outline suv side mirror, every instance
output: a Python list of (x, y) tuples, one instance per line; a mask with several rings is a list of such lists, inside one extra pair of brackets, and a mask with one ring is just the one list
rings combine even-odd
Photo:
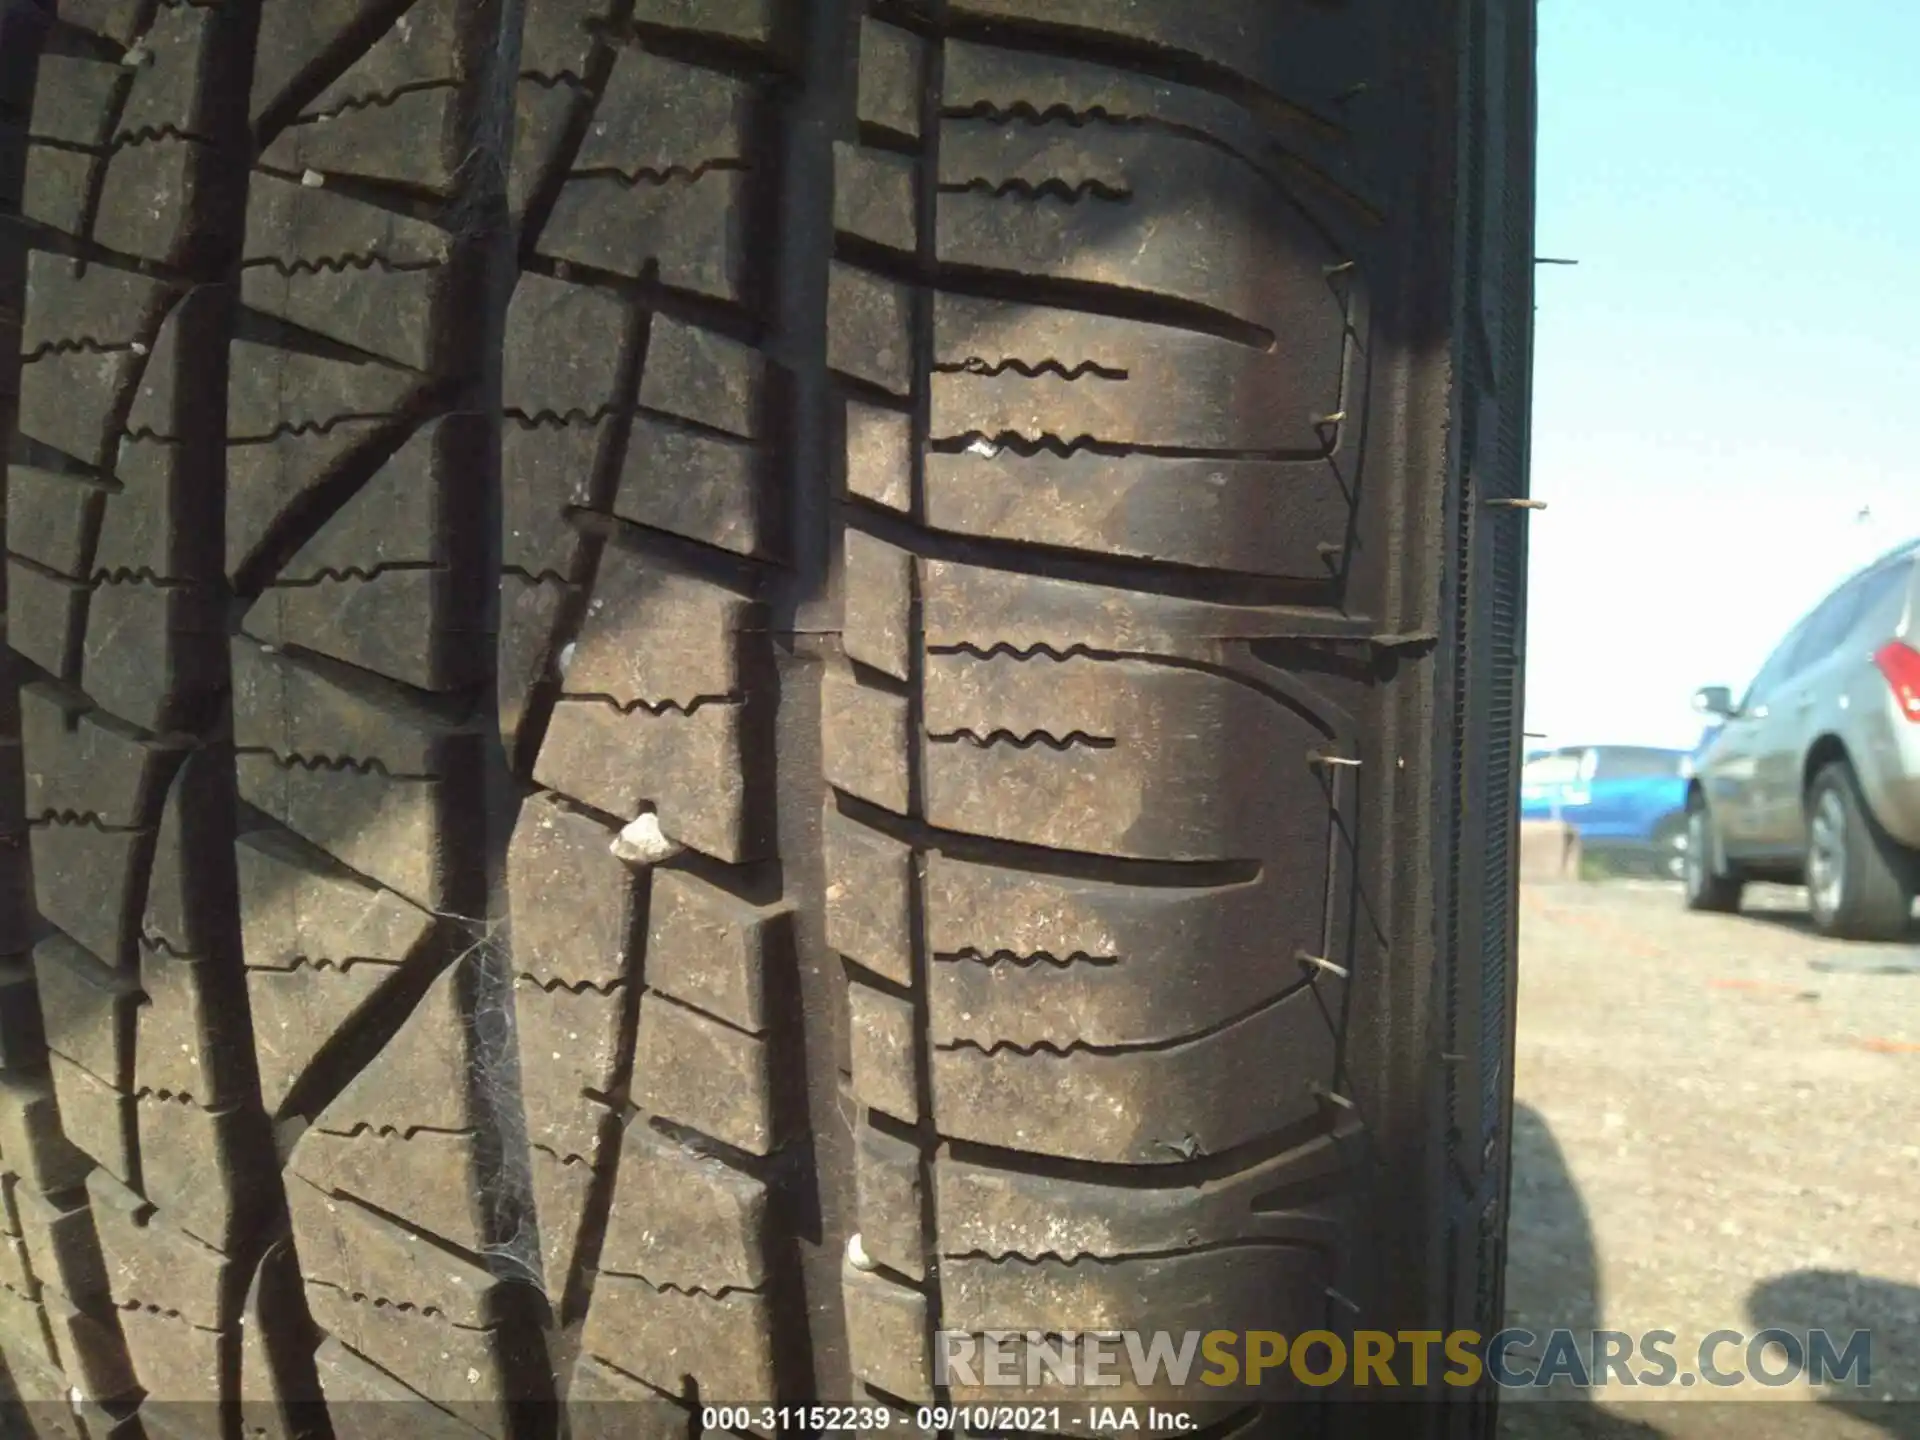
[(1708, 686), (1696, 691), (1693, 698), (1693, 707), (1701, 713), (1724, 719), (1732, 716), (1736, 711), (1730, 688), (1723, 686)]

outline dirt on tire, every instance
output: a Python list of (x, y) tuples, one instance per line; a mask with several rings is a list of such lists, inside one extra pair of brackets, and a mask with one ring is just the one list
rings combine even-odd
[[(1523, 0), (1346, 4), (1056, 0), (5, 0), (0, 75), (7, 682), (0, 690), (0, 1356), (33, 1424), (286, 1435), (389, 1413), (505, 1437), (549, 1433), (570, 1402), (648, 1401), (649, 1433), (698, 1433), (704, 1405), (815, 1397), (881, 1405), (1084, 1394), (941, 1383), (936, 1336), (1000, 1331), (1485, 1328), (1498, 1313), (1512, 1044), (1513, 862), (1531, 315), (1532, 7)], [(1407, 1422), (1477, 1430), (1484, 1411)]]

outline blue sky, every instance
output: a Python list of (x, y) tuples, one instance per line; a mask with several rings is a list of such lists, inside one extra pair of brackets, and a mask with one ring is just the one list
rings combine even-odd
[(1850, 569), (1920, 530), (1920, 47), (1920, 4), (1897, 0), (1541, 0), (1538, 254), (1578, 258), (1578, 268), (1539, 268), (1532, 493), (1549, 503), (1532, 520), (1526, 726), (1555, 740), (1690, 743), (1700, 728), (1687, 703), (1698, 684), (1744, 684), (1786, 627)]

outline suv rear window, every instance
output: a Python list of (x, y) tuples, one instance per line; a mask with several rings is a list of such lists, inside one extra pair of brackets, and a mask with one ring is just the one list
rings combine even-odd
[(1794, 649), (1788, 673), (1796, 674), (1824, 660), (1842, 647), (1869, 616), (1891, 615), (1882, 627), (1890, 632), (1899, 615), (1899, 608), (1912, 578), (1912, 560), (1887, 565), (1852, 580), (1830, 596), (1812, 614)]

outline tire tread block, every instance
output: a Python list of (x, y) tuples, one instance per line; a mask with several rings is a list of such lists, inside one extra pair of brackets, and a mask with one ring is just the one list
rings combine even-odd
[(599, 1262), (601, 1275), (621, 1275), (687, 1291), (754, 1290), (764, 1286), (769, 1197), (768, 1184), (713, 1155), (703, 1154), (657, 1133), (640, 1117), (629, 1123), (623, 1141), (614, 1198)]
[(906, 697), (861, 682), (844, 669), (829, 668), (822, 682), (822, 717), (825, 779), (834, 787), (900, 815), (907, 812), (910, 791), (908, 769), (911, 746), (910, 712)]
[(544, 416), (597, 418), (616, 403), (624, 353), (636, 319), (633, 305), (609, 290), (526, 271), (519, 276), (506, 312), (501, 402), (509, 415), (532, 421)]
[(564, 674), (565, 694), (568, 698), (607, 697), (620, 706), (674, 707), (684, 712), (709, 699), (738, 701), (743, 693), (744, 649), (765, 618), (760, 607), (710, 582), (654, 568), (630, 553), (614, 548), (603, 555), (587, 610)]
[(110, 1324), (80, 1308), (59, 1293), (50, 1291), (42, 1298), (59, 1364), (73, 1389), (77, 1404), (114, 1402), (134, 1395), (138, 1388), (117, 1323)]
[(331, 1335), (321, 1342), (314, 1355), (320, 1386), (330, 1410), (349, 1410), (356, 1415), (355, 1440), (470, 1440), (487, 1432), (428, 1399)]
[(257, 179), (248, 226), (248, 251), (241, 274), (240, 298), (247, 307), (415, 370), (426, 371), (431, 358), (431, 312), (448, 250), (448, 238), (439, 229), (325, 192), (260, 175)]
[(133, 1056), (125, 1051), (123, 1036), (129, 1033), (142, 996), (136, 975), (114, 969), (63, 934), (53, 934), (34, 949), (34, 968), (49, 1047), (55, 1055), (87, 1070), (110, 1085), (121, 1085), (131, 1076)]
[(927, 1243), (922, 1224), (922, 1203), (927, 1182), (920, 1150), (910, 1142), (866, 1123), (857, 1128), (855, 1170), (859, 1233), (866, 1253), (881, 1263), (913, 1280), (923, 1280), (927, 1266)]
[(460, 422), (437, 418), (419, 429), (287, 563), (245, 617), (249, 635), (277, 646), (296, 645), (425, 690), (452, 690), (473, 682), (441, 642), (449, 633), (473, 627), (475, 620), (458, 612), (440, 529), (447, 517), (449, 481), (440, 447), (453, 444)]
[[(1325, 1258), (1308, 1247), (1247, 1247), (1201, 1253), (1073, 1265), (1053, 1260), (1024, 1264), (966, 1258), (948, 1260), (943, 1266), (943, 1325), (963, 1333), (1024, 1332), (1044, 1334), (1114, 1331), (1167, 1332), (1204, 1331), (1209, 1328), (1274, 1329), (1294, 1336), (1324, 1323), (1328, 1277)], [(1083, 1396), (1085, 1391), (1054, 1385), (1012, 1391), (977, 1385), (955, 1384), (954, 1397), (983, 1400), (993, 1396)], [(1181, 1398), (1180, 1391), (1164, 1384), (1137, 1387), (1131, 1382), (1112, 1387), (1115, 1402)]]
[[(48, 1072), (0, 1072), (0, 1162), (8, 1172), (20, 1176), (28, 1188), (46, 1194), (67, 1190), (83, 1180), (92, 1163), (62, 1133), (54, 1090)], [(13, 1195), (16, 1202), (25, 1191), (17, 1186)]]
[(591, 421), (576, 419), (563, 425), (526, 423), (509, 416), (502, 437), (504, 526), (502, 560), (504, 568), (533, 580), (566, 581), (574, 575), (582, 538), (568, 519), (569, 508), (588, 506), (600, 451), (612, 443), (613, 422), (607, 419)]
[(644, 1111), (695, 1130), (750, 1154), (767, 1155), (785, 1138), (777, 1132), (768, 1041), (741, 1032), (685, 1007), (651, 994), (641, 1000), (632, 1100)]
[(201, 1328), (180, 1318), (145, 1308), (122, 1309), (118, 1321), (133, 1373), (145, 1393), (143, 1403), (152, 1407), (179, 1404), (210, 1405), (221, 1400), (220, 1357), (229, 1340), (223, 1332)]
[(226, 628), (220, 602), (212, 586), (150, 583), (141, 578), (98, 583), (93, 593), (82, 647), (81, 682), (100, 708), (154, 733), (186, 726), (220, 685), (214, 647)]
[(601, 1275), (581, 1334), (582, 1353), (604, 1360), (669, 1395), (682, 1395), (687, 1378), (697, 1380), (702, 1394), (774, 1396), (772, 1320), (764, 1294), (739, 1289), (722, 1296), (677, 1293), (625, 1276)]
[(98, 1312), (110, 1299), (110, 1283), (87, 1193), (76, 1188), (53, 1194), (38, 1193), (30, 1186), (21, 1186), (16, 1195), (24, 1248), (42, 1299), (54, 1292), (85, 1309)]
[(69, 692), (43, 682), (25, 686), (20, 694), (22, 736), (28, 757), (26, 799), (28, 819), (38, 819), (50, 813), (94, 816), (101, 828), (134, 829), (153, 825), (180, 749), (161, 744)]
[(763, 1033), (771, 1023), (767, 993), (769, 968), (782, 962), (791, 907), (754, 905), (680, 871), (660, 870), (653, 875), (645, 972), (649, 986), (748, 1032)]
[(879, 1391), (921, 1404), (934, 1401), (928, 1298), (923, 1292), (844, 1262), (841, 1277), (851, 1367), (859, 1380)]
[(1059, 848), (1146, 859), (1195, 861), (1230, 860), (1276, 852), (1325, 865), (1330, 805), (1309, 758), (1323, 738), (1303, 716), (1250, 688), (1219, 676), (1137, 660), (935, 654), (928, 657), (924, 683), (924, 721), (930, 740), (926, 761), (927, 818), (945, 828)]
[(1320, 1136), (1226, 1177), (1195, 1186), (1135, 1187), (1039, 1176), (942, 1155), (933, 1162), (939, 1244), (946, 1257), (1075, 1261), (1089, 1256), (1112, 1260), (1145, 1253), (1172, 1253), (1197, 1244), (1230, 1241), (1330, 1237), (1336, 1223), (1315, 1201), (1297, 1209), (1274, 1209), (1269, 1197), (1289, 1191), (1316, 1194), (1358, 1161), (1355, 1131)]
[(619, 1045), (626, 1006), (625, 981), (616, 982), (607, 994), (587, 987), (576, 991), (557, 984), (551, 990), (524, 976), (515, 979), (514, 1003), (522, 1070), (522, 1092), (529, 1135), (559, 1159), (591, 1158), (597, 1147), (603, 1111), (590, 1097), (612, 1091), (622, 1058)]
[(143, 1162), (142, 1183), (144, 1193), (183, 1230), (219, 1251), (230, 1252), (272, 1206), (269, 1139), (250, 1107), (236, 1105), (213, 1109), (179, 1097), (143, 1092), (135, 1096), (136, 1125)]
[(567, 1433), (588, 1440), (692, 1440), (696, 1430), (696, 1414), (691, 1408), (672, 1403), (659, 1392), (604, 1361), (585, 1354), (575, 1363), (567, 1393)]
[(743, 727), (738, 704), (708, 703), (692, 713), (634, 711), (626, 714), (601, 699), (561, 698), (555, 706), (533, 777), (537, 783), (613, 815), (634, 816), (647, 804), (656, 807), (666, 834), (718, 859), (738, 864), (769, 857), (771, 841), (758, 817), (749, 808), (743, 765)]
[(1305, 987), (1212, 1034), (1166, 1048), (1109, 1052), (1070, 1049), (1067, 1054), (936, 1046), (931, 1056), (935, 1124), (942, 1135), (1076, 1159), (1122, 1164), (1167, 1165), (1201, 1154), (1217, 1154), (1311, 1119), (1322, 1107), (1321, 1095), (1334, 1079), (1335, 1034), (1318, 995)]
[(202, 111), (213, 99), (211, 92), (220, 82), (218, 38), (223, 25), (231, 24), (230, 17), (214, 7), (187, 5), (162, 5), (137, 42), (150, 59), (134, 70), (112, 139), (119, 143), (142, 143), (163, 134), (202, 135), (207, 131)]
[(938, 292), (934, 298), (934, 373), (931, 377), (931, 435), (936, 442), (979, 436), (1071, 445), (1085, 439), (1116, 445), (1273, 452), (1297, 457), (1321, 454), (1328, 445), (1327, 418), (1341, 410), (1345, 326), (1337, 313), (1269, 351), (1171, 325)]
[(367, 883), (364, 878), (318, 861), (290, 836), (273, 830), (242, 834), (236, 846), (241, 899), (242, 943), (263, 1103), (269, 1114), (278, 1110), (293, 1085), (325, 1044), (353, 1025), (383, 988), (398, 976), (433, 928), (432, 918), (391, 891)]
[(1184, 459), (1144, 455), (1020, 453), (1005, 448), (995, 455), (937, 452), (926, 456), (927, 524), (954, 533), (1181, 564), (1315, 580), (1327, 578), (1345, 548), (1354, 507), (1336, 463)]
[(79, 477), (25, 465), (7, 466), (8, 553), (65, 577), (80, 579), (88, 558), (86, 548), (86, 515), (98, 491)]
[(422, 1229), (468, 1251), (477, 1251), (483, 1243), (476, 1183), (478, 1156), (473, 1134), (421, 1132), (408, 1139), (370, 1134), (348, 1137), (310, 1128), (299, 1139), (289, 1160), (290, 1171), (316, 1188), (358, 1198), (385, 1211), (403, 1215)]
[(87, 1192), (113, 1299), (119, 1308), (153, 1306), (176, 1314), (183, 1323), (208, 1332), (222, 1329), (226, 1311), (230, 1258), (179, 1228), (143, 1198), (98, 1169), (87, 1178)]
[(50, 1055), (50, 1068), (63, 1129), (92, 1160), (123, 1183), (131, 1183), (137, 1175), (137, 1145), (132, 1096), (56, 1051)]
[(528, 800), (520, 812), (509, 847), (508, 868), (516, 967), (539, 984), (588, 985), (604, 990), (624, 981), (637, 948), (634, 931), (639, 897), (635, 872), (609, 850), (616, 834), (598, 820), (568, 807), (558, 796), (543, 793)]
[(92, 176), (98, 161), (93, 154), (30, 143), (20, 207), (22, 217), (63, 234), (75, 234), (84, 228)]
[(371, 43), (346, 69), (301, 111), (304, 116), (328, 115), (346, 108), (375, 109), (399, 90), (454, 83), (457, 64), (458, 8), (444, 3), (412, 3), (393, 25)]
[[(31, 111), (27, 118), (26, 133), (30, 138), (99, 150), (106, 145), (114, 99), (125, 77), (121, 67), (102, 60), (47, 53), (40, 58)], [(68, 154), (72, 152), (42, 150), (34, 157)], [(63, 7), (61, 18), (74, 24)]]
[(1336, 99), (1366, 77), (1363, 21), (1348, 8), (1325, 9), (1264, 6), (1239, 0), (1203, 0), (1173, 9), (1129, 0), (957, 0), (954, 17), (985, 21), (1037, 22), (1078, 32), (1141, 54), (1186, 54), (1249, 82), (1294, 105), (1308, 107), (1326, 123), (1337, 123)]
[(456, 990), (457, 965), (439, 974), (389, 1041), (315, 1117), (293, 1148), (288, 1168), (322, 1190), (340, 1190), (399, 1216), (471, 1252), (482, 1248), (481, 1211), (486, 1199), (477, 1191), (479, 1140), (468, 1089), (470, 1059), (466, 1021)]
[(764, 358), (754, 347), (705, 327), (660, 314), (651, 321), (639, 396), (640, 406), (738, 437), (750, 439), (759, 436), (769, 392)]
[(453, 1326), (478, 1331), (497, 1325), (496, 1279), (485, 1269), (410, 1231), (346, 1195), (328, 1192), (295, 1175), (286, 1190), (304, 1280), (349, 1294), (379, 1296), (398, 1305), (410, 1305)]
[(82, 343), (127, 350), (139, 341), (152, 342), (155, 323), (164, 310), (169, 287), (164, 282), (124, 269), (98, 264), (81, 265), (77, 260), (50, 251), (34, 250), (27, 255), (28, 304), (21, 316), (20, 347), (22, 356), (32, 356), (44, 349)]
[(197, 197), (205, 188), (209, 173), (224, 169), (227, 160), (212, 147), (196, 139), (168, 136), (114, 151), (107, 159), (93, 238), (111, 250), (157, 264), (183, 264), (194, 245), (209, 238), (197, 229), (200, 222), (194, 203), (182, 203), (182, 197)]
[(109, 423), (143, 369), (141, 359), (130, 349), (92, 353), (85, 351), (49, 351), (21, 364), (19, 379), (19, 432), (91, 464), (100, 465), (110, 460), (114, 439)]
[(528, 724), (537, 690), (551, 673), (562, 612), (577, 601), (577, 590), (555, 579), (533, 580), (522, 574), (506, 573), (501, 580), (499, 656), (496, 687), (502, 742), (509, 755), (518, 754), (524, 725)]
[(1120, 882), (1017, 871), (936, 854), (926, 860), (925, 904), (928, 944), (934, 958), (927, 977), (930, 1032), (936, 1044), (952, 1041), (1116, 1045), (1170, 1041), (1219, 1023), (1297, 984), (1305, 975), (1298, 955), (1318, 951), (1323, 931), (1324, 887), (1309, 870), (1221, 887), (1146, 887)]
[(284, 661), (257, 642), (243, 639), (233, 646), (234, 719), (241, 798), (325, 852), (419, 905), (433, 905), (435, 853), (438, 839), (437, 792), (454, 757), (440, 725), (395, 699)]
[(626, 185), (621, 179), (595, 176), (568, 180), (541, 239), (541, 254), (555, 260), (582, 264), (636, 278), (653, 271), (664, 285), (725, 301), (739, 302), (745, 293), (747, 260), (741, 213), (746, 191), (745, 177), (735, 171), (709, 171), (697, 181), (668, 186)]
[(901, 986), (913, 984), (912, 898), (915, 884), (914, 857), (911, 848), (843, 815), (836, 806), (829, 804), (823, 812), (822, 829), (825, 862), (824, 917), (827, 942), (835, 951)]
[(937, 244), (941, 262), (1111, 286), (1183, 300), (1243, 321), (1336, 364), (1345, 351), (1346, 301), (1327, 272), (1343, 258), (1308, 222), (1270, 176), (1203, 140), (1142, 127), (1035, 125), (1022, 121), (947, 120), (940, 136)]
[(776, 550), (776, 530), (767, 493), (771, 483), (765, 460), (757, 444), (649, 415), (634, 418), (613, 504), (613, 513), (620, 518), (743, 555), (768, 556)]
[(584, 140), (539, 242), (541, 254), (635, 277), (654, 264), (664, 284), (725, 300), (739, 301), (746, 291), (746, 256), (742, 218), (748, 133), (756, 107), (749, 84), (733, 77), (636, 48), (621, 49)]
[(503, 1385), (506, 1377), (496, 1332), (453, 1326), (440, 1317), (398, 1308), (374, 1298), (361, 1298), (325, 1285), (308, 1283), (305, 1297), (315, 1320), (330, 1336), (370, 1359), (411, 1388), (437, 1402), (457, 1402), (462, 1419), (496, 1438), (507, 1434), (507, 1415)]
[(563, 1303), (592, 1238), (586, 1232), (586, 1223), (605, 1156), (605, 1135), (615, 1128), (610, 1111), (583, 1101), (581, 1108), (589, 1111), (600, 1126), (584, 1144), (571, 1141), (586, 1153), (561, 1156), (537, 1141), (531, 1146), (532, 1188), (540, 1232), (542, 1265), (547, 1296), (556, 1309)]

